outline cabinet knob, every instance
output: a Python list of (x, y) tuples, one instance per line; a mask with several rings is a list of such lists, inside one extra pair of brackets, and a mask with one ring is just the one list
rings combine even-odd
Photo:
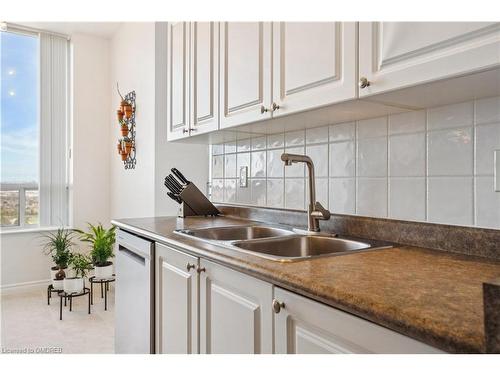
[(273, 311), (277, 314), (281, 311), (282, 308), (285, 308), (285, 304), (282, 302), (277, 301), (279, 300), (273, 299), (272, 304)]
[(190, 128), (189, 131), (195, 132), (199, 129), (194, 128)]
[(274, 101), (272, 104), (272, 110), (273, 112), (279, 109), (280, 109), (280, 105), (276, 104)]
[(189, 129), (184, 128), (182, 131), (183, 134), (188, 133), (189, 133)]
[(204, 267), (199, 267), (198, 266), (197, 271), (199, 274), (206, 271), (206, 268)]
[(365, 77), (361, 77), (358, 84), (359, 88), (363, 89), (369, 86), (370, 86), (370, 81)]
[(269, 111), (270, 110), (262, 105), (260, 108), (260, 109), (261, 114), (263, 114)]
[(190, 270), (195, 268), (195, 264), (193, 264), (187, 263), (187, 266), (186, 266), (188, 273)]

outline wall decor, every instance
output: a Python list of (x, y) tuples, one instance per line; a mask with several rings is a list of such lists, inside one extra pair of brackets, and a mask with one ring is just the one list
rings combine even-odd
[(125, 169), (134, 169), (136, 164), (136, 145), (135, 141), (136, 129), (135, 117), (136, 109), (136, 94), (134, 90), (124, 96), (120, 93), (118, 83), (117, 84), (117, 91), (121, 98), (120, 106), (117, 110), (117, 117), (120, 128), (121, 136), (118, 140), (117, 145), (117, 150), (124, 164)]

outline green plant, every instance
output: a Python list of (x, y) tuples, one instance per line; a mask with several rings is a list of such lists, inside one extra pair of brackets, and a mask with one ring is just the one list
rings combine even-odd
[(43, 250), (47, 255), (51, 255), (53, 261), (59, 268), (63, 268), (67, 267), (71, 257), (71, 249), (74, 245), (73, 240), (74, 234), (70, 229), (59, 228), (55, 233), (51, 233), (41, 236), (46, 240), (43, 244)]
[(76, 230), (80, 235), (80, 240), (92, 244), (92, 248), (90, 253), (93, 263), (97, 266), (104, 266), (108, 265), (108, 259), (114, 256), (113, 252), (113, 248), (115, 241), (115, 235), (116, 227), (114, 226), (106, 230), (100, 222), (97, 226), (95, 226), (89, 223), (89, 227), (90, 231), (87, 233), (80, 230)]
[(77, 278), (80, 277), (84, 277), (87, 275), (88, 271), (92, 269), (92, 262), (89, 256), (79, 253), (73, 253), (71, 256), (69, 264), (70, 264), (71, 268), (75, 271), (75, 275)]

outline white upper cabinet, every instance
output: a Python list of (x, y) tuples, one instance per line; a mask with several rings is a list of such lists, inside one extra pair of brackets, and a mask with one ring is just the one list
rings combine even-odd
[(215, 22), (191, 22), (191, 72), (190, 81), (191, 103), (191, 122), (190, 131), (191, 135), (195, 135), (216, 130), (218, 129), (219, 121), (218, 111), (219, 107), (218, 89), (219, 85), (219, 24)]
[(273, 289), (273, 285), (208, 261), (200, 259), (200, 354), (216, 353), (221, 354), (272, 354), (272, 314), (271, 305)]
[[(360, 318), (279, 288), (275, 287), (273, 306), (274, 311), (275, 349), (276, 354), (324, 354), (347, 353), (410, 353), (414, 354), (421, 353), (441, 353), (437, 349)], [(280, 304), (276, 310), (276, 304)]]
[(269, 107), (271, 103), (271, 24), (266, 22), (222, 22), (220, 26), (221, 39), (220, 50), (220, 104), (221, 108), (220, 121), (220, 127), (225, 128), (270, 118), (271, 114)]
[(475, 72), (500, 66), (500, 23), (484, 22), (361, 22), (359, 26), (359, 71), (360, 83), (363, 77), (369, 82), (369, 86), (360, 89), (359, 96), (363, 97), (392, 90)]
[(198, 258), (189, 255), (170, 248), (164, 245), (156, 243), (155, 276), (156, 309), (155, 318), (155, 352), (167, 354), (198, 354), (198, 276), (196, 270), (198, 266)]
[(186, 136), (189, 132), (190, 123), (189, 102), (189, 50), (190, 42), (189, 38), (190, 28), (188, 22), (168, 23), (167, 44), (168, 47), (167, 52), (167, 85), (168, 89), (167, 102), (167, 120), (168, 124), (167, 133), (168, 140), (174, 140)]
[(356, 22), (278, 22), (273, 24), (273, 116), (277, 116), (328, 105), (334, 103), (356, 98)]

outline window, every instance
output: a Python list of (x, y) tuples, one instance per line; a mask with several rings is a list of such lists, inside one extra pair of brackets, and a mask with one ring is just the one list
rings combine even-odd
[(0, 69), (1, 73), (0, 142), (0, 203), (1, 229), (6, 229), (67, 224), (68, 220), (67, 163), (68, 87), (68, 39), (50, 34), (23, 30), (10, 27), (0, 32)]

